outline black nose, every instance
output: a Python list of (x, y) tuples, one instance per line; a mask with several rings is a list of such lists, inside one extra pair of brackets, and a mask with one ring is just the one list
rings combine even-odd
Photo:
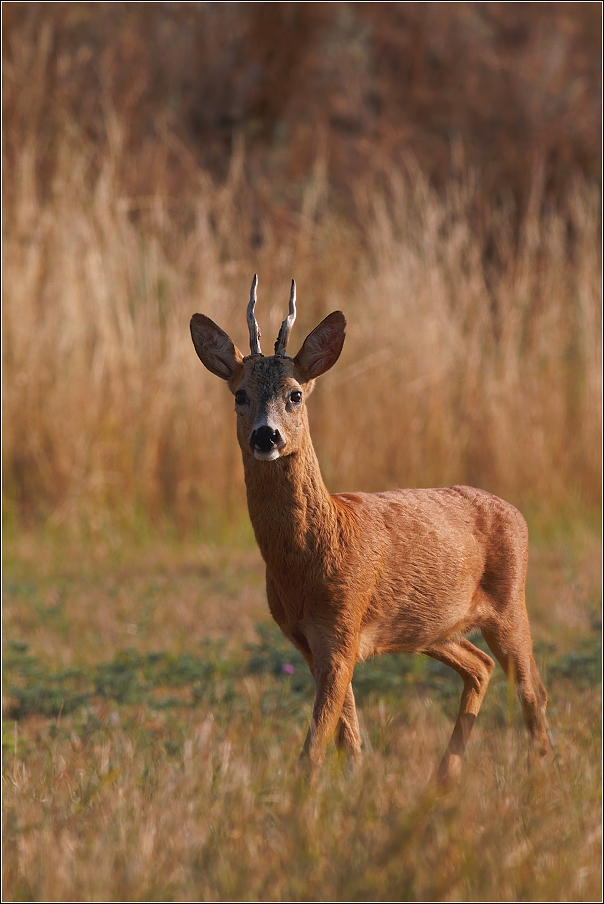
[(253, 450), (255, 448), (262, 452), (269, 452), (281, 442), (281, 436), (278, 430), (274, 430), (268, 426), (262, 426), (253, 431), (250, 440), (250, 444)]

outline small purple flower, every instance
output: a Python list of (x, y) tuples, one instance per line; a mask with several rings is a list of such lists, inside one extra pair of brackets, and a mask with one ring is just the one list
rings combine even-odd
[(290, 675), (294, 674), (295, 669), (293, 665), (287, 663), (282, 665), (282, 672), (286, 674)]

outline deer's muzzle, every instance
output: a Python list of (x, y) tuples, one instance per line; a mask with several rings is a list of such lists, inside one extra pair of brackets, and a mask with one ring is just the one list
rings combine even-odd
[(285, 443), (278, 429), (274, 429), (266, 424), (255, 429), (252, 433), (250, 439), (250, 446), (253, 452), (256, 457), (265, 457), (269, 458), (278, 457), (279, 451), (285, 444)]

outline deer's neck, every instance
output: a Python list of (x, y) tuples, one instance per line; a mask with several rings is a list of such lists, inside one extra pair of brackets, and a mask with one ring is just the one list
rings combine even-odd
[(271, 462), (259, 461), (249, 455), (244, 455), (244, 471), (250, 517), (261, 553), (270, 571), (275, 575), (282, 570), (301, 566), (321, 553), (322, 548), (335, 540), (337, 532), (337, 509), (323, 481), (318, 461), (309, 436), (302, 449)]

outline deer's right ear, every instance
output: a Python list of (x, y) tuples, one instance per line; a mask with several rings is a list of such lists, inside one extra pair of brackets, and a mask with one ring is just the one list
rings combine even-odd
[(229, 336), (210, 319), (204, 315), (196, 313), (191, 319), (190, 327), (193, 343), (198, 356), (206, 368), (215, 375), (225, 380), (229, 381), (242, 370), (243, 355), (233, 343)]

